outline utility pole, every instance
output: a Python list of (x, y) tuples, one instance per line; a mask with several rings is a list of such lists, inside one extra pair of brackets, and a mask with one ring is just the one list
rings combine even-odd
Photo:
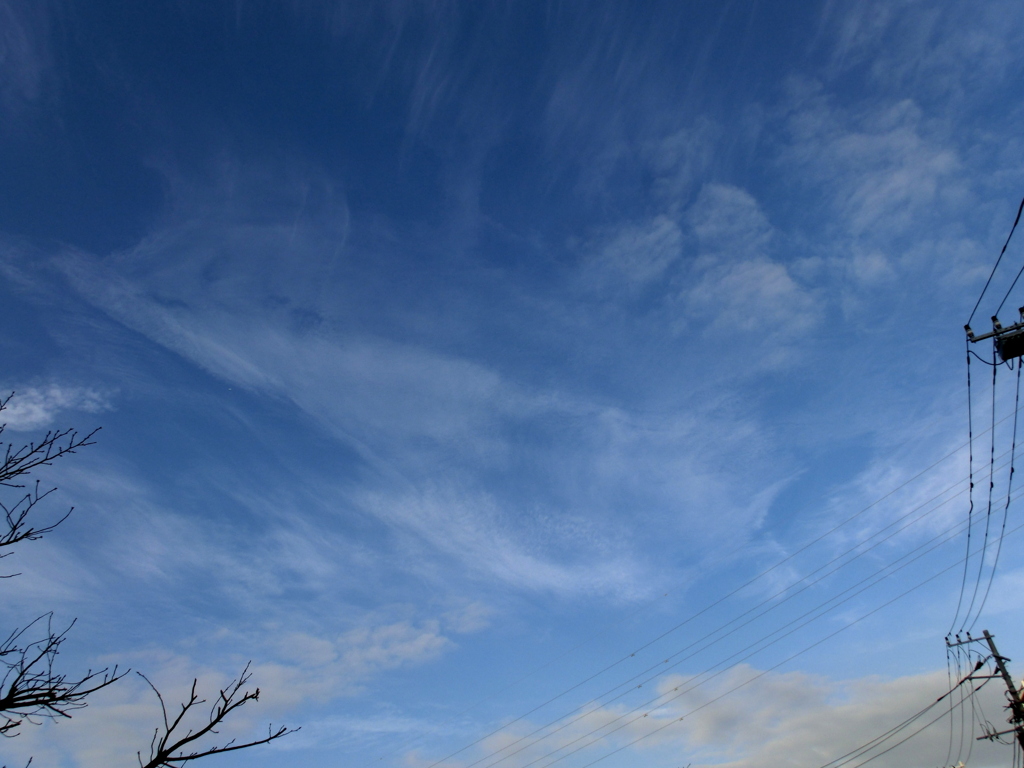
[[(1000, 736), (1011, 734), (1015, 735), (1020, 746), (1024, 749), (1024, 702), (1021, 697), (1021, 692), (1016, 686), (1006, 667), (1006, 663), (1009, 659), (1000, 655), (994, 642), (994, 638), (987, 630), (983, 630), (983, 637), (973, 637), (967, 632), (967, 639), (961, 639), (959, 634), (956, 635), (956, 642), (950, 642), (948, 636), (946, 642), (948, 648), (979, 642), (986, 642), (988, 646), (993, 660), (997, 668), (998, 674), (983, 677), (1001, 677), (1007, 688), (1008, 709), (1012, 712), (1007, 721), (1013, 726), (1008, 730), (990, 733), (980, 736), (978, 740), (986, 739), (993, 740)], [(970, 678), (978, 679), (972, 671)], [(982, 666), (982, 662), (978, 662), (976, 670)]]
[(1024, 703), (1021, 698), (1020, 693), (1008, 671), (1005, 664), (1009, 659), (999, 655), (993, 637), (988, 630), (983, 630), (984, 638), (990, 649), (995, 664), (1007, 687), (1007, 696), (1011, 715), (1008, 722), (1014, 727), (1010, 730), (995, 734), (991, 734), (988, 738), (994, 739), (996, 736), (1011, 733), (1015, 733), (1020, 746), (1024, 749)]

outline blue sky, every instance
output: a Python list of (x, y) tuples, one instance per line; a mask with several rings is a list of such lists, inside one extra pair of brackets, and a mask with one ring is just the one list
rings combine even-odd
[[(862, 594), (842, 592), (966, 518), (967, 416), (962, 328), (1011, 225), (1024, 185), (1019, 89), (1024, 73), (1024, 10), (1012, 2), (705, 3), (333, 1), (124, 3), (0, 1), (0, 386), (18, 392), (5, 416), (15, 439), (57, 426), (103, 427), (98, 444), (43, 475), (77, 511), (56, 533), (15, 555), (21, 577), (2, 584), (3, 615), (19, 622), (44, 609), (78, 621), (64, 661), (71, 667), (117, 661), (143, 671), (172, 695), (197, 676), (212, 687), (251, 660), (264, 696), (237, 724), (240, 732), (283, 720), (304, 730), (272, 747), (219, 759), (221, 765), (465, 767), (583, 704), (586, 715), (499, 765), (548, 765), (548, 751), (711, 668), (722, 674), (555, 765), (777, 765), (783, 754), (813, 768), (867, 739), (941, 693), (946, 679), (944, 643), (960, 593), (962, 534)], [(2, 748), (49, 766), (110, 766), (145, 745), (155, 702), (138, 681), (125, 680), (68, 723), (31, 730)], [(982, 619), (1014, 658), (1022, 656), (1020, 538), (1008, 538)], [(763, 601), (776, 608), (613, 702), (586, 703)], [(784, 601), (807, 574), (931, 499), (918, 521), (847, 567)], [(838, 594), (835, 610), (748, 659), (743, 649)], [(1024, 257), (1013, 242), (978, 315), (989, 317)], [(937, 731), (913, 753), (892, 753), (892, 765), (941, 764), (948, 738)], [(988, 425), (989, 368), (974, 366), (979, 431)], [(669, 630), (789, 555), (793, 558), (679, 629)], [(1005, 369), (996, 394), (1000, 419), (1014, 409)], [(1009, 753), (986, 745), (973, 757), (1003, 764)], [(804, 551), (802, 547), (863, 508), (868, 511)], [(1011, 420), (996, 431), (998, 455), (1009, 449)], [(940, 571), (908, 598), (882, 606)]]

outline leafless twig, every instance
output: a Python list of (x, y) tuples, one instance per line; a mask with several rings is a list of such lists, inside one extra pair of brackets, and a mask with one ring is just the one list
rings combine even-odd
[[(15, 478), (28, 474), (37, 467), (49, 465), (62, 456), (75, 453), (78, 448), (94, 445), (93, 437), (99, 430), (97, 429), (83, 436), (73, 429), (49, 430), (39, 442), (30, 442), (16, 449), (13, 443), (7, 443), (2, 464), (0, 464), (0, 484), (12, 487), (24, 487), (19, 484), (10, 482)], [(0, 411), (4, 410), (14, 393), (10, 393), (6, 398), (0, 399)], [(6, 428), (6, 424), (0, 424), (0, 436)]]
[[(23, 628), (14, 630), (0, 645), (0, 735), (14, 737), (23, 723), (36, 724), (46, 719), (70, 718), (73, 711), (85, 707), (88, 696), (122, 678), (127, 672), (116, 667), (87, 672), (83, 677), (71, 678), (55, 670), (56, 656), (74, 622), (61, 632), (53, 631), (53, 614), (47, 612)], [(217, 728), (232, 712), (259, 697), (260, 689), (244, 690), (251, 676), (248, 663), (241, 675), (220, 692), (204, 725), (196, 730), (186, 729), (184, 721), (194, 709), (206, 702), (197, 695), (195, 680), (189, 698), (175, 718), (170, 718), (162, 696), (147, 678), (143, 677), (158, 696), (163, 714), (163, 727), (154, 730), (148, 763), (137, 752), (140, 768), (178, 768), (188, 762), (215, 754), (266, 744), (299, 729), (268, 727), (266, 737), (241, 743), (231, 740), (221, 746), (204, 746), (191, 751), (199, 739), (218, 732)], [(92, 443), (97, 429), (83, 436), (71, 429), (48, 431), (41, 440), (17, 447), (0, 439), (0, 488), (23, 489), (27, 486), (19, 480), (37, 469)], [(29, 490), (23, 491), (12, 501), (0, 500), (0, 550), (25, 541), (33, 541), (52, 531), (66, 519), (70, 512), (51, 524), (33, 525), (31, 519), (35, 507), (55, 490), (41, 490), (38, 480)], [(6, 408), (12, 395), (0, 399), (0, 413)], [(1, 580), (16, 574), (0, 574)], [(0, 424), (1, 439), (6, 425)], [(11, 553), (0, 551), (0, 559)]]
[[(86, 697), (123, 677), (128, 671), (119, 672), (117, 667), (88, 671), (84, 676), (71, 679), (66, 675), (55, 671), (54, 664), (60, 648), (74, 622), (61, 632), (54, 631), (52, 624), (52, 613), (42, 615), (25, 627), (13, 631), (0, 645), (0, 669), (4, 670), (0, 684), (0, 735), (11, 737), (18, 735), (18, 728), (25, 722), (35, 724), (44, 719), (71, 718), (71, 712), (86, 707)], [(45, 631), (37, 633), (36, 639), (32, 639), (32, 629), (42, 629), (45, 620)]]
[[(80, 448), (95, 444), (93, 438), (99, 430), (94, 430), (82, 436), (75, 429), (49, 430), (38, 443), (31, 441), (21, 446), (0, 441), (0, 447), (3, 451), (3, 459), (0, 465), (0, 486), (11, 488), (25, 488), (25, 484), (17, 481), (42, 466), (50, 465), (59, 458), (75, 453)], [(0, 548), (6, 548), (23, 541), (37, 540), (57, 527), (71, 514), (71, 510), (55, 522), (37, 527), (30, 523), (29, 517), (34, 508), (55, 489), (41, 491), (37, 480), (33, 489), (21, 495), (12, 505), (0, 501), (0, 509), (3, 513), (7, 529), (0, 534)], [(13, 394), (0, 399), (0, 413), (5, 409)], [(0, 424), (0, 438), (2, 436), (7, 424)], [(2, 553), (1, 558), (10, 553)]]
[(141, 753), (137, 753), (140, 768), (180, 768), (184, 763), (214, 754), (243, 749), (268, 743), (298, 730), (281, 726), (276, 730), (269, 726), (266, 737), (242, 743), (236, 743), (234, 739), (221, 746), (211, 746), (196, 751), (184, 752), (185, 748), (208, 734), (218, 734), (217, 728), (231, 712), (243, 706), (250, 701), (258, 701), (260, 690), (243, 690), (251, 677), (250, 662), (245, 667), (241, 675), (221, 690), (209, 713), (206, 724), (195, 730), (188, 728), (182, 735), (183, 721), (189, 713), (207, 701), (200, 698), (196, 691), (198, 680), (193, 681), (188, 701), (180, 705), (180, 712), (172, 719), (169, 715), (162, 695), (148, 678), (139, 673), (159, 699), (163, 717), (163, 727), (156, 729), (152, 738), (148, 762), (144, 762)]

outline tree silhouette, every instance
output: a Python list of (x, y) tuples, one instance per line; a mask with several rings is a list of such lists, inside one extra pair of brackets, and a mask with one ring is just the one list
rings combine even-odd
[[(23, 627), (13, 629), (0, 644), (0, 736), (12, 738), (20, 734), (22, 726), (71, 717), (71, 713), (86, 706), (88, 696), (122, 679), (128, 672), (115, 666), (71, 676), (56, 669), (57, 657), (75, 621), (62, 629), (55, 628), (53, 613), (47, 611)], [(12, 554), (11, 546), (39, 539), (53, 531), (68, 518), (74, 508), (52, 522), (36, 522), (39, 504), (57, 489), (40, 490), (40, 481), (25, 482), (32, 472), (93, 444), (98, 429), (83, 435), (73, 429), (48, 430), (39, 441), (17, 444), (4, 439), (6, 424), (0, 421), (0, 449), (4, 452), (0, 470), (0, 490), (13, 499), (0, 497), (0, 509), (5, 517), (0, 525), (0, 560)], [(169, 714), (163, 697), (149, 679), (139, 673), (159, 699), (164, 721), (154, 731), (147, 760), (137, 752), (140, 768), (179, 768), (187, 763), (214, 754), (248, 748), (276, 740), (299, 729), (268, 727), (267, 736), (238, 744), (233, 740), (219, 746), (196, 743), (217, 732), (217, 728), (231, 713), (259, 697), (259, 688), (245, 690), (251, 676), (248, 663), (240, 675), (220, 691), (203, 726), (187, 728), (184, 721), (207, 701), (197, 694), (197, 680), (193, 682), (190, 696), (173, 718)], [(0, 420), (13, 395), (0, 399)], [(14, 578), (19, 573), (0, 573), (0, 579)]]
[(241, 675), (221, 690), (211, 709), (205, 725), (194, 730), (190, 729), (182, 733), (182, 722), (192, 709), (205, 703), (196, 693), (197, 680), (193, 681), (188, 701), (180, 705), (180, 711), (172, 720), (169, 716), (162, 695), (145, 676), (140, 674), (154, 692), (160, 701), (163, 717), (163, 728), (156, 728), (150, 747), (149, 761), (144, 763), (140, 752), (138, 756), (140, 768), (177, 768), (186, 762), (219, 753), (238, 750), (270, 742), (296, 730), (280, 726), (276, 731), (269, 725), (266, 737), (243, 743), (236, 743), (232, 740), (221, 746), (207, 747), (198, 751), (184, 752), (185, 748), (209, 733), (217, 733), (216, 728), (231, 712), (243, 706), (249, 701), (257, 701), (260, 693), (259, 687), (252, 691), (243, 690), (251, 675), (248, 663)]

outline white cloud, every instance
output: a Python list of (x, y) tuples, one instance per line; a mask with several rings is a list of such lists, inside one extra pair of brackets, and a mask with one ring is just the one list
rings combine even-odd
[(326, 716), (303, 722), (301, 732), (279, 744), (280, 749), (295, 750), (311, 747), (347, 747), (371, 745), (376, 752), (388, 752), (394, 748), (396, 737), (405, 743), (425, 733), (442, 733), (446, 730), (433, 721), (416, 719), (395, 714), (384, 713), (379, 715), (357, 716)]
[(617, 287), (624, 281), (628, 288), (635, 289), (657, 280), (681, 257), (683, 235), (677, 223), (667, 216), (659, 215), (641, 224), (627, 225), (605, 234), (599, 245), (592, 246), (597, 252), (585, 265), (586, 281), (597, 288)]
[(30, 103), (39, 99), (44, 91), (45, 79), (51, 64), (48, 39), (50, 3), (44, 1), (29, 4), (19, 3), (13, 0), (1, 0), (0, 5), (0, 107), (4, 108), (4, 114), (9, 119)]
[(643, 153), (653, 175), (652, 196), (664, 205), (672, 215), (678, 215), (706, 176), (714, 158), (715, 139), (721, 135), (721, 127), (704, 117), (697, 120), (693, 126), (677, 131), (646, 146)]
[[(841, 682), (795, 673), (769, 674), (742, 690), (742, 694), (720, 700), (680, 724), (681, 738), (714, 759), (700, 758), (693, 763), (734, 768), (756, 768), (781, 765), (796, 768), (813, 768), (841, 756), (880, 735), (934, 701), (948, 689), (946, 671), (893, 679), (866, 678)], [(944, 764), (948, 747), (948, 718), (913, 740), (871, 762), (881, 768), (914, 768)], [(1009, 755), (1006, 747), (986, 743), (975, 745), (973, 759), (978, 764), (998, 764)], [(1003, 704), (996, 686), (990, 685), (983, 690), (979, 699), (990, 718), (996, 718)], [(720, 688), (733, 687), (754, 670), (737, 670), (733, 680), (724, 681), (707, 695), (710, 701)], [(941, 705), (919, 725), (925, 724), (944, 711)], [(678, 709), (692, 708), (690, 701)]]
[(914, 0), (859, 0), (855, 2), (829, 2), (824, 4), (818, 42), (829, 58), (827, 69), (830, 78), (837, 79), (856, 70), (866, 71), (877, 86), (892, 92), (916, 91), (949, 104), (968, 102), (1004, 81), (1012, 67), (1024, 35), (1024, 18), (1018, 5), (1012, 2), (923, 4)]
[(493, 610), (482, 602), (474, 601), (455, 609), (447, 611), (443, 616), (445, 626), (452, 632), (458, 634), (471, 633), (483, 630), (489, 626)]
[(708, 328), (720, 332), (762, 332), (767, 338), (793, 335), (809, 330), (817, 321), (817, 304), (812, 295), (800, 286), (783, 265), (766, 258), (732, 263), (722, 260), (707, 265), (700, 273), (700, 280), (686, 294), (688, 312), (694, 316), (712, 318)]
[[(315, 636), (299, 632), (287, 632), (281, 627), (263, 628), (264, 657), (253, 662), (250, 688), (261, 688), (260, 700), (236, 712), (209, 742), (241, 738), (260, 732), (267, 722), (294, 724), (294, 710), (306, 702), (321, 704), (338, 697), (359, 694), (370, 679), (389, 669), (428, 663), (452, 647), (452, 641), (442, 633), (439, 619), (428, 619), (420, 622), (364, 623), (334, 637)], [(111, 765), (131, 765), (137, 750), (145, 751), (153, 729), (160, 719), (157, 699), (145, 683), (133, 675), (89, 698), (89, 706), (69, 720), (27, 728), (19, 738), (5, 743), (7, 756), (49, 765), (74, 765), (78, 768), (107, 768)], [(246, 665), (241, 642), (236, 653), (221, 655), (219, 661), (211, 657), (199, 658), (166, 649), (138, 651), (115, 660), (143, 671), (173, 708), (186, 699), (193, 678), (198, 679), (198, 691), (208, 699)], [(285, 750), (337, 742), (344, 735), (324, 729), (322, 722), (319, 732), (307, 733), (299, 743), (279, 743)], [(376, 730), (395, 731), (394, 723)], [(230, 633), (232, 644), (240, 638)], [(372, 728), (363, 722), (361, 730)]]
[(817, 321), (820, 311), (814, 295), (796, 280), (786, 265), (770, 257), (769, 250), (774, 231), (757, 202), (748, 192), (731, 186), (710, 183), (703, 188), (697, 200), (688, 212), (687, 218), (699, 241), (699, 255), (692, 266), (688, 282), (682, 293), (682, 310), (686, 316), (717, 332), (757, 332), (759, 344), (776, 339), (791, 337), (809, 330)]
[(838, 107), (818, 83), (791, 80), (787, 122), (788, 145), (782, 148), (780, 158), (790, 173), (799, 177), (801, 184), (814, 189), (831, 204), (847, 236), (875, 238), (901, 234), (935, 217), (936, 209), (965, 200), (959, 155), (944, 133), (943, 127), (927, 119), (919, 106), (909, 98), (856, 110)]
[[(543, 527), (543, 520), (533, 519), (530, 524), (515, 525), (503, 520), (503, 510), (493, 498), (484, 494), (466, 494), (449, 486), (435, 484), (407, 496), (369, 494), (362, 503), (377, 515), (396, 524), (430, 544), (432, 548), (458, 561), (473, 574), (495, 579), (522, 589), (550, 591), (561, 594), (610, 594), (632, 596), (641, 590), (636, 563), (627, 555), (606, 559), (591, 559), (596, 543), (587, 540), (585, 531), (564, 532), (560, 542), (554, 529)], [(580, 558), (565, 558), (559, 552), (575, 547)], [(544, 547), (544, 533), (551, 537)]]
[(428, 619), (418, 623), (403, 621), (387, 624), (365, 623), (337, 636), (313, 635), (302, 632), (283, 632), (281, 627), (268, 627), (267, 638), (273, 647), (276, 660), (265, 660), (253, 666), (254, 671), (268, 692), (268, 700), (278, 712), (287, 711), (307, 701), (325, 702), (340, 696), (350, 696), (361, 692), (365, 684), (383, 672), (405, 666), (424, 664), (434, 660), (454, 645), (443, 632), (438, 619)]
[(131, 281), (111, 270), (99, 269), (84, 260), (68, 260), (65, 265), (77, 286), (92, 301), (120, 320), (221, 378), (252, 389), (290, 398), (302, 409), (326, 421), (339, 435), (367, 445), (387, 438), (404, 442), (421, 438), (435, 443), (474, 439), (474, 448), (485, 455), (496, 448), (484, 428), (505, 415), (538, 407), (492, 371), (470, 361), (368, 335), (349, 335), (298, 331), (276, 317), (257, 316), (261, 307), (249, 303), (224, 311), (224, 303), (242, 299), (228, 286), (188, 285), (195, 276), (188, 274), (160, 285), (160, 292), (172, 295), (175, 288), (183, 289), (188, 302), (160, 300), (147, 289), (151, 281), (163, 282), (160, 275), (147, 275), (145, 280)]
[(737, 260), (761, 255), (772, 237), (772, 227), (755, 199), (749, 192), (733, 186), (721, 184), (707, 184), (702, 189), (697, 199), (687, 213), (687, 219), (699, 239), (701, 251), (705, 253), (726, 254)]
[[(641, 417), (555, 389), (530, 388), (472, 359), (366, 334), (347, 333), (328, 322), (315, 329), (297, 328), (222, 284), (205, 285), (178, 261), (174, 277), (147, 273), (136, 259), (125, 265), (137, 278), (86, 260), (68, 258), (62, 263), (81, 292), (116, 318), (226, 380), (291, 402), (355, 450), (380, 476), (351, 498), (335, 500), (368, 510), (394, 528), (408, 552), (423, 542), (471, 575), (559, 593), (635, 595), (644, 578), (629, 528), (609, 522), (624, 505), (646, 508), (650, 516), (687, 529), (688, 540), (711, 536), (723, 520), (760, 519), (764, 505), (736, 504), (736, 485), (710, 457), (738, 448), (762, 462), (755, 425), (704, 400), (680, 418)], [(801, 307), (801, 296), (784, 275), (775, 277), (770, 261), (721, 266), (734, 281), (737, 294), (761, 306), (786, 301), (790, 309)], [(474, 470), (505, 472), (527, 464), (557, 488), (557, 502), (528, 488), (499, 502), (470, 479)], [(218, 272), (204, 257), (193, 266), (205, 274)], [(567, 508), (564, 499), (569, 487), (584, 492)], [(756, 206), (746, 230), (759, 235)], [(704, 418), (714, 418), (716, 431), (701, 430)], [(536, 448), (520, 443), (524, 434), (536, 438)], [(430, 558), (403, 558), (421, 568)], [(720, 510), (713, 520), (702, 512), (708, 508)], [(750, 198), (726, 191), (749, 207)], [(545, 530), (545, 542), (531, 532)], [(718, 429), (727, 418), (730, 429)]]
[(16, 431), (28, 431), (46, 428), (52, 425), (59, 415), (66, 411), (78, 411), (88, 413), (98, 413), (112, 409), (109, 393), (92, 388), (69, 386), (54, 383), (47, 386), (37, 387), (11, 388), (16, 392), (0, 414), (0, 422), (6, 423), (8, 429)]
[[(816, 768), (870, 741), (927, 706), (948, 689), (946, 671), (889, 679), (870, 677), (841, 681), (801, 672), (766, 672), (741, 664), (707, 684), (693, 688), (694, 678), (672, 674), (661, 679), (656, 687), (666, 703), (633, 709), (629, 704), (590, 708), (528, 737), (541, 724), (522, 721), (486, 739), (474, 755), (441, 763), (450, 768), (480, 760), (486, 765), (502, 757), (500, 765), (515, 768), (566, 756), (583, 747), (577, 757), (590, 762), (614, 749), (623, 751), (620, 758), (649, 765), (679, 766), (680, 760), (695, 766)], [(885, 768), (923, 768), (944, 763), (948, 746), (948, 717), (917, 738), (872, 762)], [(973, 746), (973, 758), (981, 765), (999, 764), (1009, 756), (1009, 747), (984, 743)], [(996, 685), (985, 686), (977, 701), (990, 720), (997, 721), (1004, 703)], [(413, 752), (406, 757), (409, 765), (428, 765), (432, 761)], [(920, 725), (949, 710), (940, 705)]]
[(895, 271), (889, 258), (876, 249), (871, 251), (854, 253), (845, 265), (848, 272), (852, 279), (864, 285), (871, 285), (890, 280), (895, 277)]

